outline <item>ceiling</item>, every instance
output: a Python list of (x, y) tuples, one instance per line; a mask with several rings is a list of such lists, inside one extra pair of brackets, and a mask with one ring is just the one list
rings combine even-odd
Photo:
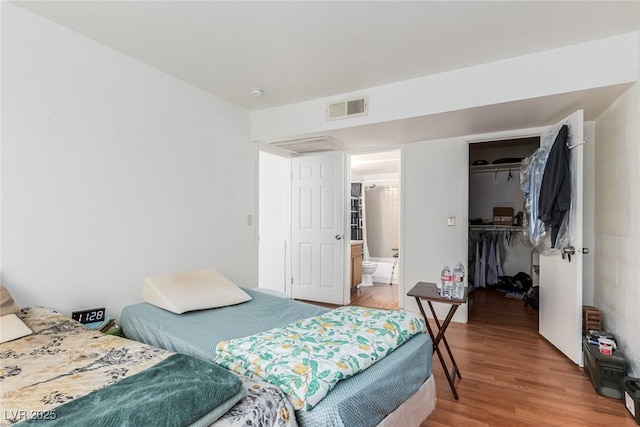
[[(158, 69), (250, 110), (279, 106), (362, 89), (559, 47), (638, 30), (639, 6), (637, 1), (532, 1), (491, 2), (429, 1), (296, 1), (19, 1), (14, 3)], [(252, 87), (262, 87), (264, 95), (258, 98), (250, 96)]]

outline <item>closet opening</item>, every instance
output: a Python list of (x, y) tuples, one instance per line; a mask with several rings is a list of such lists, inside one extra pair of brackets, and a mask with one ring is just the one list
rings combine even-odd
[(506, 313), (514, 314), (526, 328), (538, 330), (538, 312), (530, 306), (525, 307), (524, 296), (531, 287), (539, 285), (539, 255), (524, 238), (522, 230), (524, 210), (524, 198), (520, 182), (522, 161), (540, 148), (540, 137), (528, 137), (469, 143), (469, 189), (468, 212), (469, 223), (468, 248), (468, 281), (471, 292), (469, 299), (469, 322), (479, 321), (502, 324)]

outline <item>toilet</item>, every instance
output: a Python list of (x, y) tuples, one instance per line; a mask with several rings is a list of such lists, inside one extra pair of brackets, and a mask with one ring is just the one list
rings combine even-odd
[(362, 261), (362, 282), (359, 286), (373, 286), (373, 274), (377, 268), (377, 263), (368, 261)]

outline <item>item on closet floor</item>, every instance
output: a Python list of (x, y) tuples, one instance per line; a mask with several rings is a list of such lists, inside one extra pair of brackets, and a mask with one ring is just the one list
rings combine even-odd
[(601, 319), (601, 315), (599, 310), (595, 307), (591, 306), (583, 306), (582, 318), (583, 324), (583, 332), (591, 330), (595, 330), (598, 331), (602, 329)]
[(520, 272), (513, 276), (500, 276), (497, 288), (499, 290), (507, 292), (526, 293), (530, 289), (532, 285), (532, 281), (530, 276), (524, 272)]
[(640, 425), (640, 378), (626, 377), (622, 381), (625, 398), (625, 405), (638, 425)]
[(472, 165), (475, 166), (483, 165), (487, 165), (489, 163), (485, 160), (477, 160), (473, 161)]
[(524, 293), (510, 292), (505, 294), (505, 297), (511, 299), (523, 300)]
[(538, 312), (539, 306), (539, 286), (532, 286), (525, 294), (523, 298), (525, 308), (529, 306)]
[(589, 344), (586, 338), (583, 341), (584, 363), (584, 368), (591, 381), (594, 388), (599, 395), (616, 399), (623, 399), (623, 391), (622, 380), (627, 375), (628, 365), (624, 355), (619, 351), (615, 351), (610, 355), (605, 355), (601, 353), (596, 345)]

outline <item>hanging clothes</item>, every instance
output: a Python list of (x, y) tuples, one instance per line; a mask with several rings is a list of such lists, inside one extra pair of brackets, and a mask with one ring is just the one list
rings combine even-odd
[(498, 277), (503, 276), (504, 276), (504, 272), (502, 267), (502, 263), (500, 251), (500, 239), (496, 238), (495, 242), (496, 264)]
[(487, 243), (488, 245), (487, 269), (486, 278), (486, 282), (487, 286), (497, 285), (499, 280), (497, 262), (496, 248), (497, 236), (494, 234), (489, 234)]
[(487, 284), (486, 281), (487, 259), (488, 255), (488, 246), (486, 242), (486, 235), (484, 235), (481, 243), (480, 264), (480, 287), (486, 287)]
[(474, 275), (474, 286), (479, 287), (485, 287), (481, 282), (481, 239), (477, 239), (475, 245), (475, 252)]
[(570, 153), (567, 144), (569, 130), (567, 125), (563, 125), (560, 130), (553, 144), (546, 163), (540, 189), (539, 198), (539, 210), (538, 217), (551, 231), (551, 247), (555, 248), (557, 237), (564, 218), (571, 205), (571, 184)]
[(539, 193), (544, 172), (549, 152), (544, 144), (530, 156), (524, 159), (521, 168), (521, 188), (523, 192), (525, 204), (525, 214), (523, 217), (523, 229), (528, 240), (534, 247), (538, 247), (543, 240), (546, 234), (545, 224), (538, 218), (539, 212)]

